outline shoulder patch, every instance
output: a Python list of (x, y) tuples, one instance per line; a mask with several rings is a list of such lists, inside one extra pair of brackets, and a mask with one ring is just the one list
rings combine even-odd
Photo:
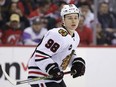
[(62, 29), (58, 30), (58, 32), (63, 36), (67, 36), (68, 34), (68, 32)]

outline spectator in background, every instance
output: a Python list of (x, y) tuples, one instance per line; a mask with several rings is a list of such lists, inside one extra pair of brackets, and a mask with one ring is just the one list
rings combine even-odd
[(28, 18), (29, 18), (33, 20), (34, 18), (39, 16), (40, 17), (46, 16), (47, 14), (47, 12), (50, 6), (50, 2), (46, 1), (41, 1), (35, 5), (37, 5), (37, 8), (33, 11), (31, 12)]
[(102, 29), (101, 24), (99, 22), (96, 26), (96, 36), (97, 42), (96, 40), (97, 44), (98, 45), (102, 45), (106, 46), (109, 45), (114, 41), (115, 46), (116, 44), (115, 43), (115, 39), (113, 39), (114, 37), (110, 34)]
[(2, 38), (2, 44), (5, 45), (17, 45), (22, 44), (21, 41), (22, 29), (20, 29), (20, 16), (17, 14), (12, 14), (10, 17), (10, 21), (5, 25), (3, 25), (2, 32), (3, 33)]
[[(112, 29), (116, 28), (116, 14), (112, 12), (110, 12), (108, 3), (107, 2), (103, 2), (99, 4), (98, 15), (98, 20), (101, 24), (101, 25), (104, 30), (105, 28), (108, 32), (110, 27), (110, 29)], [(114, 31), (112, 30), (110, 30), (110, 31)], [(107, 29), (108, 29), (108, 30), (107, 30)]]
[(75, 3), (77, 7), (80, 7), (83, 3), (87, 2), (88, 6), (89, 4), (89, 8), (93, 13), (93, 10), (94, 0), (79, 0)]
[(99, 6), (98, 15), (98, 20), (100, 23), (103, 30), (109, 38), (109, 40), (108, 45), (112, 45), (114, 43), (112, 42), (115, 38), (116, 40), (116, 34), (115, 36), (116, 32), (116, 14), (115, 14), (112, 12), (110, 12), (108, 3), (106, 2), (101, 2)]
[(58, 20), (57, 20), (56, 24), (56, 28), (61, 27), (62, 27), (62, 20), (60, 19)]
[(10, 13), (8, 14), (16, 13), (20, 15), (21, 17), (23, 15), (21, 11), (18, 7), (17, 2), (11, 2), (10, 7), (8, 12)]
[(51, 29), (51, 28), (55, 27), (56, 23), (56, 20), (54, 18), (50, 17), (49, 13), (50, 14), (49, 12), (48, 14), (48, 11), (50, 7), (51, 3), (48, 1), (42, 0), (44, 1), (40, 1), (37, 6), (37, 9), (30, 13), (29, 17), (30, 21), (37, 17), (46, 17), (48, 21), (49, 21), (47, 25), (47, 29)]
[(43, 28), (42, 24), (43, 26), (41, 19), (37, 18), (33, 20), (32, 26), (29, 27), (25, 29), (23, 33), (23, 38), (22, 36), (24, 44), (25, 45), (37, 45), (42, 39), (44, 35), (47, 31), (47, 29), (45, 28)]
[(92, 29), (93, 24), (92, 26), (94, 19), (94, 14), (92, 13), (90, 5), (89, 6), (88, 2), (85, 1), (85, 2), (80, 3), (79, 7), (82, 13), (85, 17), (85, 19), (84, 24), (88, 27)]
[(18, 2), (12, 2), (9, 9), (7, 16), (9, 17), (12, 13), (16, 13), (19, 14), (20, 18), (20, 21), (22, 29), (26, 28), (26, 27), (30, 26), (29, 20), (28, 20), (19, 8), (18, 6)]
[(108, 41), (106, 36), (107, 36), (105, 32), (103, 32), (103, 30), (101, 26), (102, 25), (98, 23), (96, 26), (96, 36), (97, 42), (96, 40), (98, 46), (99, 45), (103, 45), (107, 46), (109, 42), (110, 41)]
[(0, 0), (0, 29), (2, 25), (3, 25), (8, 21), (7, 14), (9, 7), (9, 6), (11, 2), (11, 0)]
[(54, 12), (50, 13), (50, 17), (54, 18), (56, 21), (59, 21), (59, 18), (61, 20), (60, 12), (63, 6), (67, 4), (65, 1), (57, 1), (56, 4), (57, 2), (56, 6), (57, 4), (57, 8)]
[(0, 46), (2, 43), (2, 39), (1, 41), (2, 35), (2, 30), (0, 28)]
[(24, 16), (28, 17), (31, 12), (36, 9), (36, 3), (32, 3), (36, 0), (18, 0), (17, 4), (18, 2), (18, 7), (19, 7)]
[(85, 16), (81, 15), (80, 14), (80, 19), (78, 27), (76, 30), (78, 33), (80, 37), (80, 44), (78, 45), (83, 46), (92, 45), (93, 43), (93, 34), (92, 29), (88, 28), (84, 23), (85, 19)]

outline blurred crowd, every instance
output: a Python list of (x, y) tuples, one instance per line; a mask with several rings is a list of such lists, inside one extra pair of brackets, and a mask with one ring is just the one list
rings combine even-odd
[[(49, 30), (56, 27), (61, 27), (62, 25), (62, 23), (60, 15), (60, 11), (64, 4), (74, 4), (79, 8), (81, 12), (80, 16), (80, 20), (78, 28), (75, 30), (79, 33), (80, 39), (80, 46), (102, 45), (106, 45), (104, 46), (111, 45), (116, 45), (116, 13), (110, 10), (109, 3), (105, 1), (100, 2), (98, 5), (97, 16), (96, 20), (95, 21), (94, 6), (94, 0), (0, 0), (0, 45), (37, 45), (42, 39), (45, 33)], [(94, 28), (96, 31), (96, 35), (94, 32), (93, 34)], [(96, 41), (96, 43), (94, 43), (94, 38)], [(92, 37), (96, 36), (95, 37), (95, 38)]]

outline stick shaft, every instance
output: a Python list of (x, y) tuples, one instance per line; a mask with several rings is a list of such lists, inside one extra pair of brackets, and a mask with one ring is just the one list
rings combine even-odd
[[(44, 77), (39, 77), (30, 79), (19, 81), (17, 81), (16, 85), (17, 83), (17, 85), (26, 83), (33, 82), (39, 80), (49, 79), (53, 77), (54, 76), (48, 76)], [(72, 72), (70, 71), (66, 71), (68, 72), (64, 72), (64, 75), (69, 74)]]
[(53, 77), (51, 76), (48, 76), (44, 77), (40, 77), (28, 79), (27, 80), (17, 81), (16, 85), (17, 83), (17, 85), (27, 83), (36, 81), (40, 80), (49, 79)]
[(64, 72), (64, 75), (72, 73), (70, 72), (72, 71), (68, 71)]
[[(4, 67), (1, 67), (3, 72), (3, 73), (8, 80), (11, 84), (16, 85), (27, 83), (36, 81), (40, 80), (49, 79), (53, 77), (53, 76), (40, 77), (30, 79), (18, 81), (15, 80), (10, 77), (3, 68)], [(66, 71), (68, 72), (64, 72), (64, 75), (69, 74), (72, 72), (70, 71)]]

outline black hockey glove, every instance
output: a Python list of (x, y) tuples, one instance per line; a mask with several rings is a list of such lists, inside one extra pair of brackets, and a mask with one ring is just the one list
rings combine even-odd
[(73, 78), (77, 78), (76, 77), (84, 75), (85, 71), (85, 62), (81, 57), (77, 57), (79, 58), (74, 59), (72, 63), (71, 71), (72, 73), (71, 74)]
[(61, 80), (63, 78), (64, 74), (62, 71), (61, 72), (57, 64), (58, 63), (52, 63), (54, 64), (49, 64), (46, 68), (46, 70), (49, 74), (53, 76), (54, 77), (50, 80)]

